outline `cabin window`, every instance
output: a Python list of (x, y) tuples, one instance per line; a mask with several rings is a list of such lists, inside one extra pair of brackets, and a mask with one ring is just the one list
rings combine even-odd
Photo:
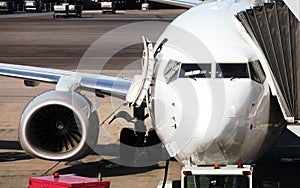
[(179, 77), (183, 78), (187, 77), (198, 78), (211, 78), (211, 64), (182, 64), (181, 67)]
[(220, 63), (216, 64), (216, 78), (249, 78), (249, 73), (247, 63)]
[(257, 60), (258, 61), (249, 62), (250, 71), (251, 77), (251, 79), (259, 83), (263, 83), (266, 79), (266, 77), (262, 67), (259, 61)]

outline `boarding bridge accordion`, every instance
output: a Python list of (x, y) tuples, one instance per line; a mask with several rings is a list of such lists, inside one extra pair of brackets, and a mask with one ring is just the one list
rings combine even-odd
[(280, 91), (281, 95), (276, 97), (285, 105), (281, 106), (283, 112), (285, 110), (285, 116), (290, 118), (290, 124), (300, 119), (300, 28), (299, 21), (286, 4), (282, 1), (275, 1), (272, 3), (266, 3), (260, 6), (256, 6), (251, 9), (248, 9), (237, 14), (236, 16), (242, 24), (252, 39), (256, 42), (263, 52), (267, 60), (277, 86)]

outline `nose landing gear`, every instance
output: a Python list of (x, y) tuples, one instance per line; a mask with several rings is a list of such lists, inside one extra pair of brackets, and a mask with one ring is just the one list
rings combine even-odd
[(144, 120), (150, 116), (145, 114), (145, 109), (147, 105), (143, 104), (139, 107), (134, 107), (133, 113), (136, 120), (134, 124), (134, 129), (128, 128), (124, 128), (121, 130), (120, 141), (120, 161), (122, 165), (129, 166), (149, 166), (157, 163), (162, 160), (162, 148), (163, 150), (162, 144), (154, 129), (147, 130)]

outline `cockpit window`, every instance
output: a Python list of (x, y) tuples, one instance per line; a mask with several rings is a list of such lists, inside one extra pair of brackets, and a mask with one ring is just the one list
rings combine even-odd
[(179, 77), (183, 78), (185, 77), (202, 78), (211, 78), (211, 64), (183, 64), (182, 63), (180, 72)]
[(167, 82), (168, 83), (173, 80), (176, 75), (178, 76), (178, 72), (180, 68), (180, 64), (182, 63), (179, 62), (174, 60), (170, 60), (167, 65), (164, 71), (164, 76)]
[(249, 74), (248, 67), (246, 63), (219, 63), (217, 64), (216, 65), (216, 78), (249, 78)]
[(266, 77), (262, 67), (259, 61), (258, 60), (256, 61), (250, 62), (249, 64), (251, 76), (251, 79), (259, 83), (263, 83), (266, 79)]

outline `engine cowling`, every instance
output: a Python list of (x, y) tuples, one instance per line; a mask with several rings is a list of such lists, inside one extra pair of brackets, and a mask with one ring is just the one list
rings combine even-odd
[(27, 153), (35, 157), (48, 160), (55, 160), (60, 161), (75, 160), (84, 157), (90, 153), (93, 146), (97, 144), (99, 127), (99, 120), (97, 111), (91, 112), (91, 103), (87, 98), (76, 92), (53, 91), (49, 91), (34, 98), (26, 107), (21, 117), (19, 128), (19, 140), (22, 147)]

